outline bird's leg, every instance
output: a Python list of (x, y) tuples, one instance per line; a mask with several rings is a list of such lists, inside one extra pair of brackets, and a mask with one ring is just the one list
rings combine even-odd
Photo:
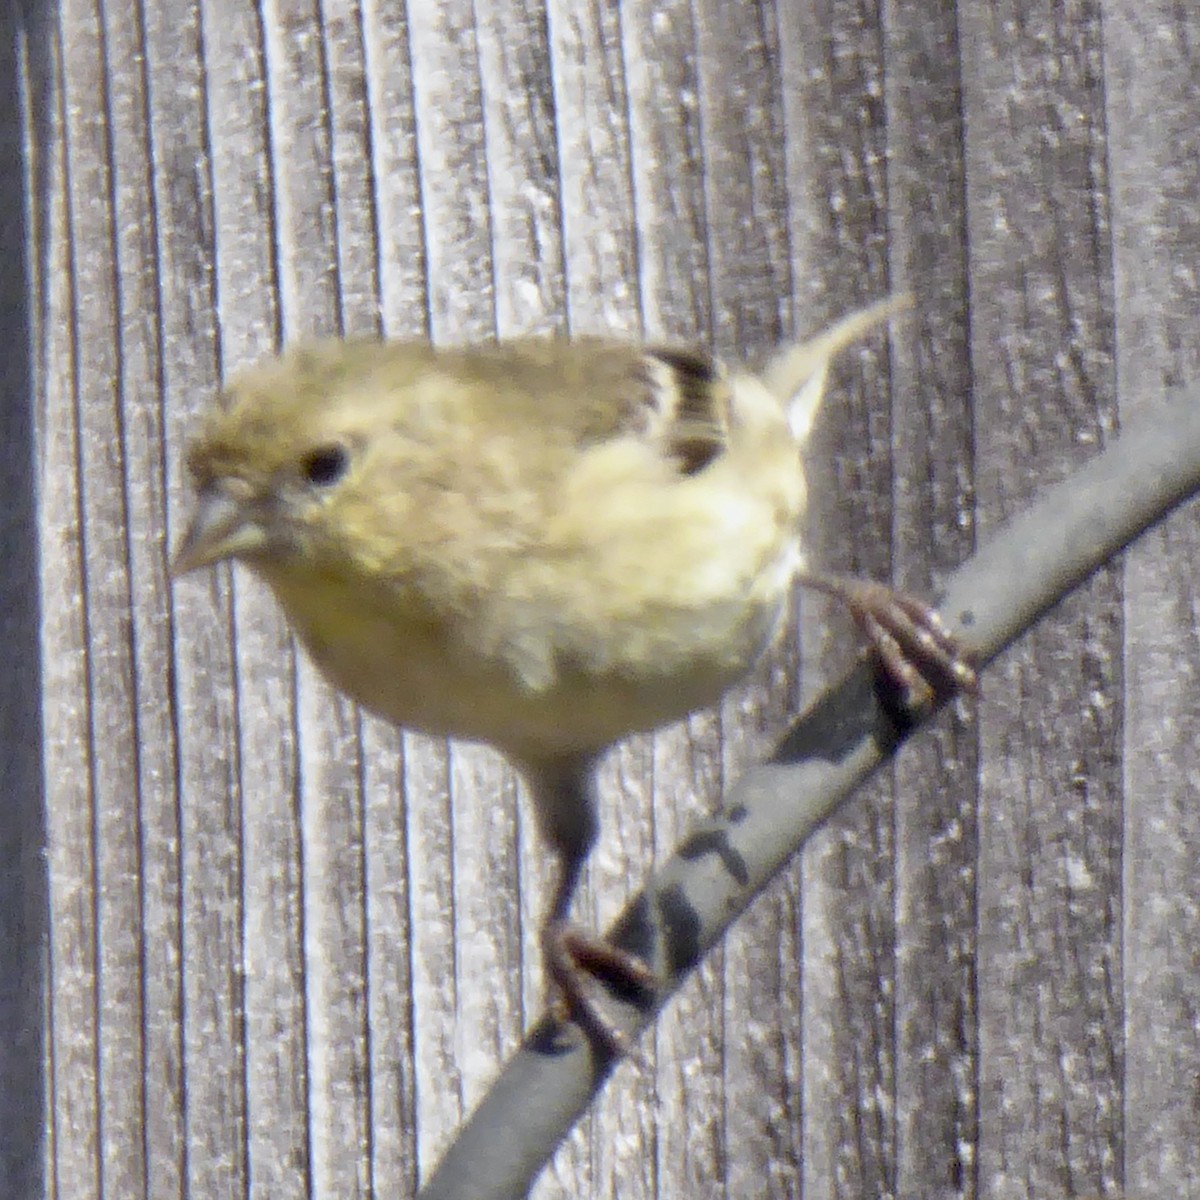
[(584, 863), (598, 833), (591, 758), (522, 764), (531, 784), (540, 832), (558, 856), (560, 871), (552, 901), (541, 933), (546, 973), (565, 1017), (573, 1018), (589, 1036), (613, 1056), (628, 1053), (627, 1041), (600, 1009), (594, 993), (597, 981), (620, 991), (652, 995), (657, 990), (658, 978), (640, 958), (568, 922), (570, 907)]
[(976, 689), (977, 675), (961, 645), (944, 626), (935, 608), (907, 594), (874, 582), (803, 572), (797, 577), (801, 585), (827, 593), (843, 602), (872, 648), (886, 682), (893, 688), (903, 708), (917, 709), (939, 697)]
[(542, 933), (543, 954), (548, 977), (558, 994), (563, 1015), (575, 1020), (586, 1033), (615, 1058), (629, 1053), (628, 1041), (604, 1013), (595, 999), (593, 981), (597, 980), (616, 989), (651, 995), (656, 991), (659, 981), (653, 971), (637, 956), (569, 923), (568, 916), (571, 901), (584, 861), (583, 857), (563, 853), (560, 879)]

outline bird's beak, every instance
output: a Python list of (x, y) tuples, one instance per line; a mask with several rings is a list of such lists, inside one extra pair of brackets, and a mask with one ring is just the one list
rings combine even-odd
[(171, 574), (176, 577), (229, 558), (249, 555), (266, 547), (267, 535), (257, 517), (254, 506), (229, 494), (218, 486), (209, 486), (201, 492), (190, 524), (171, 564)]

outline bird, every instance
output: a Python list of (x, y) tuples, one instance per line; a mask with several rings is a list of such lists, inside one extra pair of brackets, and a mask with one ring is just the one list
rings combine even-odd
[(836, 355), (912, 302), (897, 295), (854, 312), (811, 339), (781, 348), (759, 373), (701, 350), (597, 336), (533, 337), (459, 347), (376, 337), (303, 341), (233, 374), (187, 447), (185, 462), (196, 500), (172, 567), (175, 577), (229, 559), (246, 565), (270, 587), (300, 643), (335, 688), (404, 729), (492, 744), (527, 781), (540, 841), (557, 861), (557, 877), (542, 930), (543, 963), (560, 1011), (609, 1055), (629, 1049), (595, 994), (606, 981), (653, 994), (658, 979), (643, 960), (570, 923), (571, 899), (598, 833), (595, 764), (613, 744), (712, 704), (750, 671), (778, 632), (794, 583), (828, 591), (848, 606), (903, 705), (975, 686), (970, 658), (928, 604), (876, 583), (814, 572), (805, 563), (801, 531), (807, 496), (802, 454)]

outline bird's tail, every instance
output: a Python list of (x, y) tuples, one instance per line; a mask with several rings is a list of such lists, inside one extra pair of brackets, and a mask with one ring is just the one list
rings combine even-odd
[(833, 360), (842, 350), (897, 313), (912, 307), (915, 297), (906, 292), (882, 300), (851, 313), (811, 339), (778, 350), (762, 372), (762, 380), (769, 391), (787, 405), (790, 426), (797, 441), (804, 441), (807, 437), (822, 399), (829, 368)]

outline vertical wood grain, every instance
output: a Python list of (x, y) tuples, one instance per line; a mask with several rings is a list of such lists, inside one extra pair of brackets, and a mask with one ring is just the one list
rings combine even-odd
[(55, 87), (51, 97), (46, 240), (47, 368), (39, 403), (41, 426), (37, 468), (42, 520), (39, 557), (42, 614), (39, 651), (43, 660), (44, 754), (58, 765), (46, 784), (49, 915), (53, 932), (48, 971), (48, 1078), (52, 1160), (49, 1168), (51, 1195), (69, 1191), (89, 1200), (99, 1194), (99, 1129), (95, 1002), (96, 967), (94, 913), (95, 874), (92, 853), (92, 800), (88, 764), (82, 568), (80, 550), (76, 427), (72, 393), (74, 356), (68, 321), (72, 303), (71, 242), (68, 221), (67, 148), (62, 77), (65, 65), (56, 29), (51, 33)]
[[(894, 915), (892, 790), (886, 778), (869, 786), (811, 842), (803, 857), (803, 1188), (813, 1197), (892, 1195), (895, 1171)], [(886, 156), (888, 133), (883, 103), (886, 52), (874, 5), (836, 2), (780, 7), (791, 155), (794, 285), (807, 319), (816, 327), (889, 291)], [(891, 411), (886, 341), (878, 334), (838, 365), (809, 450), (808, 559), (813, 568), (889, 581), (891, 574)], [(856, 651), (844, 615), (821, 598), (800, 594), (803, 682), (807, 692), (822, 673), (839, 673)]]
[[(152, 1122), (164, 1121), (171, 1136), (148, 1146), (147, 1165), (152, 1195), (181, 1196), (206, 1192), (219, 1197), (245, 1196), (245, 1111), (240, 814), (234, 672), (227, 591), (212, 578), (181, 581), (172, 586), (167, 612), (173, 670), (158, 666), (171, 683), (176, 786), (164, 790), (160, 849), (144, 856), (146, 879), (161, 874), (162, 905), (147, 909), (147, 939), (155, 948), (146, 977), (156, 990), (147, 994), (148, 1028), (179, 1057), (164, 1056), (161, 1081), (148, 1094)], [(158, 449), (168, 482), (164, 537), (167, 546), (181, 535), (186, 505), (179, 457), (183, 441), (219, 380), (214, 194), (207, 115), (203, 15), (198, 6), (186, 1), (145, 9), (146, 60), (153, 169), (153, 199), (159, 260), (160, 381), (164, 445)]]
[[(131, 1022), (128, 1069), (120, 1070), (115, 1086), (141, 1099), (125, 1141), (109, 1143), (107, 1151), (136, 1181), (153, 1179), (165, 1195), (182, 1190), (183, 1144), (180, 1018), (181, 1014), (179, 813), (176, 788), (176, 714), (169, 673), (162, 669), (172, 653), (163, 515), (167, 488), (163, 473), (161, 274), (152, 136), (145, 119), (154, 93), (146, 65), (147, 33), (139, 10), (105, 5), (102, 31), (109, 112), (119, 337), (116, 383), (121, 390), (114, 427), (122, 451), (121, 476), (110, 475), (102, 485), (120, 499), (128, 574), (128, 593), (104, 598), (130, 658), (131, 750), (114, 777), (111, 800), (100, 803), (123, 816), (130, 845), (126, 855), (129, 894), (124, 925), (114, 930), (114, 939), (131, 943), (140, 924), (140, 963), (100, 965), (104, 976), (127, 976), (127, 987), (138, 989), (136, 1004), (102, 987), (102, 1003)], [(83, 438), (98, 444), (106, 433), (81, 421)], [(111, 884), (123, 874), (102, 862), (101, 870)], [(140, 1087), (129, 1087), (135, 1060), (140, 1058)], [(101, 686), (93, 684), (96, 701), (108, 707)], [(121, 218), (128, 213), (145, 214), (140, 222)], [(127, 1185), (120, 1180), (106, 1189), (120, 1191)]]
[[(43, 470), (69, 472), (74, 479), (63, 491), (73, 511), (73, 564), (65, 575), (74, 593), (63, 608), (72, 616), (62, 631), (77, 647), (75, 668), (61, 678), (75, 693), (64, 758), (76, 760), (48, 800), (52, 811), (71, 822), (58, 828), (57, 885), (51, 898), (74, 910), (79, 936), (89, 941), (86, 951), (53, 982), (65, 1045), (74, 1042), (81, 1058), (62, 1060), (55, 1091), (68, 1103), (78, 1094), (80, 1109), (59, 1111), (77, 1120), (64, 1122), (59, 1186), (70, 1193), (77, 1177), (82, 1191), (141, 1190), (145, 1179), (141, 1140), (144, 1106), (142, 1059), (142, 932), (140, 926), (135, 717), (137, 698), (133, 679), (128, 512), (125, 497), (121, 322), (122, 283), (118, 277), (111, 78), (101, 10), (88, 4), (60, 9), (65, 210), (60, 228), (68, 244), (69, 288), (55, 342), (69, 366), (54, 391), (64, 434), (43, 461)], [(92, 1089), (85, 1102), (79, 1085)]]
[[(304, 981), (301, 829), (297, 801), (296, 666), (291, 642), (264, 587), (243, 571), (221, 569), (187, 586), (229, 586), (227, 635), (235, 649), (236, 777), (238, 808), (233, 814), (232, 841), (221, 850), (238, 856), (241, 991), (222, 994), (223, 1002), (242, 1005), (237, 1052), (244, 1058), (246, 1187), (251, 1196), (299, 1197), (308, 1190), (311, 1170)], [(262, 16), (249, 10), (205, 8), (202, 25), (214, 208), (215, 284), (220, 331), (219, 351), (222, 376), (277, 347), (281, 332), (281, 267), (277, 227), (289, 200), (276, 189), (271, 141), (277, 129)]]
[[(1200, 716), (1194, 688), (1198, 663), (1196, 587), (1200, 562), (1200, 534), (1195, 507), (1177, 514), (1132, 547), (1124, 558), (1125, 718), (1121, 747), (1125, 804), (1122, 828), (1125, 1077), (1123, 1098), (1124, 1184), (1129, 1196), (1163, 1191), (1190, 1200), (1200, 1195), (1200, 1021), (1200, 979), (1196, 976), (1200, 904), (1196, 870), (1200, 825), (1195, 758)], [(1166, 389), (1194, 380), (1200, 367), (1200, 338), (1195, 317), (1200, 296), (1200, 14), (1193, 6), (1159, 3), (1135, 6), (1102, 5), (1105, 92), (1112, 182), (1112, 232), (1116, 305), (1116, 367), (1121, 423), (1151, 417)]]
[[(884, 95), (888, 130), (888, 205), (893, 289), (913, 292), (918, 308), (895, 323), (892, 341), (894, 579), (915, 594), (936, 597), (941, 574), (971, 553), (974, 540), (974, 444), (970, 405), (971, 366), (967, 336), (966, 203), (960, 52), (955, 4), (896, 1), (884, 10), (889, 53)], [(978, 1101), (976, 864), (978, 852), (975, 782), (978, 768), (977, 733), (968, 704), (959, 703), (905, 749), (895, 763), (896, 900), (896, 1195), (971, 1197), (977, 1195)]]
[[(0, 1080), (38, 1052), (38, 912), (49, 921), (45, 987), (46, 1158), (31, 1142), (38, 1113), (1, 1094), (0, 1184), (46, 1172), (48, 1197), (367, 1197), (411, 1194), (544, 998), (537, 933), (551, 876), (514, 773), (487, 749), (397, 732), (333, 694), (295, 648), (268, 593), (241, 569), (170, 580), (166, 564), (189, 507), (182, 447), (229, 370), (310, 333), (383, 331), (453, 343), (523, 333), (617, 331), (753, 357), (891, 289), (917, 292), (918, 310), (840, 364), (809, 452), (811, 562), (936, 593), (940, 575), (1027, 498), (1071, 469), (1197, 369), (1200, 17), (1166, 0), (802, 0), (624, 0), (383, 1), (69, 0), (23, 29), (25, 55), (52, 85), (0, 130), (0, 157), (45, 183), (32, 261), (1, 266), (7, 297), (35, 279), (36, 310), (3, 326), (15, 343), (33, 329), (36, 361), (6, 356), (2, 619), (10, 693), (0, 705), (0, 773), (24, 809), (6, 813), (0, 856), (0, 948), (18, 947), (21, 974), (0, 979)], [(1195, 514), (1183, 512), (1064, 604), (985, 676), (982, 692), (908, 747), (889, 778), (850, 804), (672, 1003), (643, 1047), (647, 1069), (624, 1066), (536, 1189), (537, 1196), (1055, 1197), (1199, 1193), (1196, 1003)], [(805, 694), (856, 652), (845, 617), (808, 595), (777, 654), (718, 709), (620, 747), (601, 766), (602, 833), (575, 916), (601, 927)], [(29, 232), (7, 207), (0, 245), (16, 252)]]
[(46, 42), (42, 20), (8, 7), (0, 15), (0, 179), (5, 180), (0, 225), (0, 332), (7, 350), (0, 373), (0, 494), (7, 498), (0, 515), (0, 640), (5, 648), (0, 678), (0, 891), (0, 1061), (0, 1194), (37, 1196), (48, 1194), (47, 1148), (43, 1136), (47, 1112), (47, 1023), (49, 919), (40, 696), (38, 519), (35, 440), (40, 324), (34, 301), (41, 276), (39, 232), (44, 179), (28, 151), (44, 128), (43, 96)]
[[(1119, 1098), (1122, 1076), (1120, 922), (1121, 585), (1118, 570), (1108, 569), (1065, 603), (987, 673), (981, 693), (978, 914), (980, 1193), (985, 1196), (1088, 1193), (1112, 1189), (1119, 1180), (1123, 1148)], [(1076, 0), (1050, 8), (1008, 0), (1000, 4), (961, 4), (977, 502), (984, 533), (1035, 492), (1091, 456), (1112, 434), (1115, 417), (1111, 312), (1112, 292), (1099, 8)]]

